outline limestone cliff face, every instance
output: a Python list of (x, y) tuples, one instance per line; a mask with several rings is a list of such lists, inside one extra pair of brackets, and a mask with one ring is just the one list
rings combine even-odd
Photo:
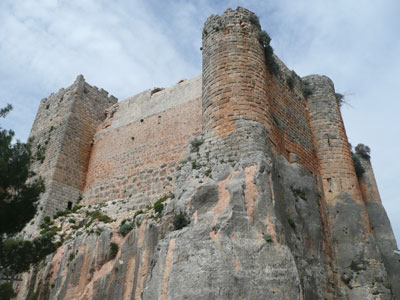
[[(55, 220), (55, 226), (62, 228), (55, 237), (63, 241), (62, 246), (28, 274), (24, 274), (19, 286), (18, 299), (163, 299), (297, 299), (301, 300), (334, 299), (399, 299), (398, 283), (400, 263), (392, 254), (396, 243), (378, 193), (370, 162), (361, 160), (366, 172), (361, 179), (357, 179), (333, 84), (328, 77), (316, 75), (300, 78), (274, 56), (270, 56), (260, 41), (260, 24), (253, 13), (241, 7), (207, 19), (203, 31), (203, 77), (181, 82), (169, 89), (144, 92), (108, 108), (106, 119), (92, 135), (92, 148), (83, 182), (77, 189), (83, 195), (83, 207)], [(271, 73), (271, 58), (279, 68), (279, 73)]]
[[(91, 211), (97, 207), (85, 208), (62, 221), (63, 230), (72, 237), (40, 267), (37, 274), (26, 275), (27, 284), (20, 294), (21, 300), (34, 291), (38, 299), (273, 299), (394, 299), (390, 289), (390, 280), (381, 262), (363, 259), (350, 263), (348, 272), (349, 280), (339, 282), (341, 267), (337, 262), (327, 228), (326, 220), (327, 210), (322, 200), (323, 196), (314, 177), (305, 167), (297, 163), (290, 163), (283, 157), (265, 153), (237, 161), (222, 163), (211, 160), (211, 174), (208, 164), (198, 169), (192, 169), (192, 162), (201, 163), (198, 153), (191, 153), (191, 161), (182, 165), (174, 192), (175, 197), (164, 202), (163, 216), (158, 221), (153, 210), (137, 216), (134, 221), (137, 227), (124, 237), (117, 233), (121, 219), (132, 220), (135, 212), (113, 202), (98, 207), (105, 214), (119, 220), (109, 224), (97, 222), (77, 230), (69, 229), (68, 218), (87, 222), (84, 211)], [(171, 221), (178, 212), (184, 212), (190, 222), (188, 226), (175, 231)], [(119, 246), (118, 254), (111, 260), (109, 256), (111, 242), (116, 242)], [(355, 281), (362, 276), (369, 278), (371, 282)], [(201, 148), (199, 155), (207, 151)]]

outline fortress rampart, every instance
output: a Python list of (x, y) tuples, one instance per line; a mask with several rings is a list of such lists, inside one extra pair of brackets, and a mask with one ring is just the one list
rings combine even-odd
[[(328, 203), (339, 193), (345, 191), (358, 203), (362, 204), (361, 195), (343, 123), (332, 83), (327, 77), (314, 75), (302, 79), (289, 69), (275, 56), (280, 72), (274, 75), (268, 70), (263, 47), (259, 40), (260, 26), (255, 15), (246, 9), (228, 10), (221, 16), (211, 16), (205, 23), (203, 34), (203, 76), (183, 81), (170, 88), (148, 90), (118, 103), (116, 99), (105, 92), (87, 84), (80, 74), (72, 86), (42, 101), (31, 132), (38, 152), (44, 155), (34, 166), (35, 171), (45, 178), (47, 189), (43, 200), (43, 215), (51, 215), (82, 199), (86, 205), (121, 199), (140, 208), (172, 190), (179, 163), (190, 151), (190, 142), (194, 137), (204, 138), (204, 143), (209, 146), (206, 155), (215, 159), (237, 159), (255, 151), (262, 153), (270, 149), (277, 155), (284, 155), (288, 161), (304, 164), (315, 176), (321, 175), (322, 185)], [(303, 96), (302, 87), (306, 83), (313, 91), (309, 97)]]
[(328, 78), (324, 76), (312, 76), (304, 77), (304, 82), (311, 88), (312, 93), (308, 98), (310, 118), (310, 122), (316, 147), (319, 164), (319, 170), (321, 175), (325, 196), (328, 202), (338, 194), (344, 191), (348, 192), (355, 200), (361, 203), (361, 195), (348, 141), (332, 81)]
[(199, 77), (179, 83), (171, 88), (154, 93), (150, 90), (128, 99), (116, 105), (96, 134), (94, 138), (93, 148), (84, 191), (85, 203), (90, 204), (104, 202), (110, 200), (126, 200), (129, 206), (133, 200), (136, 206), (143, 207), (166, 194), (171, 192), (175, 182), (175, 174), (181, 160), (185, 159), (188, 149), (189, 141), (199, 134), (201, 127), (201, 89), (201, 81)]
[[(260, 41), (261, 27), (255, 14), (245, 9), (239, 8), (235, 10), (228, 10), (221, 16), (211, 16), (205, 23), (203, 31), (203, 128), (204, 132), (219, 142), (214, 141), (226, 156), (228, 152), (234, 156), (246, 155), (248, 148), (265, 151), (266, 135), (269, 139), (269, 147), (289, 159), (295, 157), (300, 163), (304, 164), (316, 174), (318, 168), (311, 130), (308, 119), (307, 102), (301, 91), (301, 80), (295, 73), (290, 71), (276, 56), (274, 58), (281, 70), (280, 74), (276, 77), (270, 73), (266, 65), (264, 49)], [(292, 82), (291, 87), (287, 83), (289, 78)]]
[[(220, 232), (214, 225), (226, 226), (222, 212), (227, 209), (229, 202), (235, 200), (235, 217), (241, 225), (236, 228), (252, 228), (252, 242), (257, 243), (267, 236), (276, 247), (268, 255), (282, 247), (283, 259), (277, 259), (282, 269), (301, 271), (306, 264), (319, 268), (324, 264), (327, 283), (324, 289), (337, 300), (336, 286), (350, 299), (366, 299), (375, 284), (372, 273), (398, 282), (398, 267), (390, 250), (396, 246), (387, 216), (381, 203), (370, 161), (360, 158), (366, 172), (361, 179), (357, 178), (350, 148), (332, 81), (326, 76), (312, 75), (301, 78), (287, 68), (272, 52), (268, 53), (258, 19), (254, 13), (240, 7), (235, 10), (229, 9), (221, 16), (213, 15), (206, 20), (202, 35), (203, 70), (201, 76), (187, 80), (182, 80), (170, 88), (148, 90), (119, 102), (105, 91), (88, 85), (80, 74), (72, 86), (42, 100), (31, 133), (36, 161), (33, 166), (34, 171), (45, 179), (46, 191), (40, 202), (40, 215), (36, 220), (39, 226), (42, 217), (70, 208), (77, 203), (89, 205), (111, 202), (121, 203), (119, 209), (136, 210), (145, 208), (181, 185), (181, 198), (187, 186), (200, 193), (199, 199), (218, 202), (207, 216), (213, 216), (209, 236), (213, 242), (218, 241)], [(215, 166), (226, 171), (227, 177), (215, 178), (198, 190), (203, 181), (191, 186), (201, 172), (209, 180)], [(305, 264), (302, 248), (316, 256), (324, 252), (324, 262), (311, 259)], [(192, 175), (179, 181), (182, 165)], [(272, 267), (271, 282), (283, 276)], [(201, 205), (193, 197), (186, 211)], [(208, 187), (215, 199), (204, 199)], [(302, 223), (302, 229), (297, 231), (293, 218)], [(194, 213), (194, 223), (198, 220), (201, 208)], [(297, 293), (298, 284), (293, 281), (292, 293)], [(237, 258), (235, 272), (241, 271)], [(278, 70), (272, 70), (271, 59)], [(236, 243), (237, 237), (234, 233), (231, 239)], [(368, 272), (357, 272), (366, 269), (368, 264)], [(314, 290), (310, 284), (308, 291)]]
[(98, 126), (103, 122), (105, 109), (117, 102), (116, 98), (108, 95), (106, 91), (88, 85), (80, 74), (71, 87), (61, 90), (56, 94), (42, 100), (29, 137), (33, 140), (32, 148), (36, 159), (33, 165), (33, 170), (45, 179), (46, 191), (41, 200), (40, 211), (43, 215), (53, 215), (59, 210), (64, 210), (81, 199), (85, 183), (89, 160), (92, 148), (91, 142)]
[[(265, 61), (264, 50), (259, 40), (260, 26), (255, 15), (246, 9), (228, 10), (221, 16), (211, 16), (205, 23), (203, 34), (203, 76), (183, 81), (170, 88), (148, 90), (118, 103), (116, 99), (105, 92), (87, 84), (80, 74), (72, 86), (42, 101), (31, 132), (38, 153), (44, 156), (35, 163), (34, 169), (45, 178), (47, 187), (43, 208), (45, 215), (50, 215), (83, 197), (84, 203), (91, 204), (114, 200), (128, 201), (142, 207), (154, 199), (172, 191), (179, 162), (190, 152), (190, 142), (193, 138), (203, 136), (205, 144), (211, 145), (207, 154), (212, 157), (230, 159), (247, 155), (249, 151), (265, 151), (266, 147), (278, 155), (283, 155), (290, 161), (303, 164), (316, 176), (321, 175), (325, 197), (329, 199), (346, 190), (357, 203), (362, 204), (361, 195), (350, 152), (346, 134), (332, 83), (327, 77), (314, 75), (302, 79), (292, 72), (275, 56), (280, 72), (274, 75), (269, 71)], [(306, 98), (301, 90), (304, 83), (312, 89), (312, 94)]]
[(213, 136), (220, 136), (236, 129), (236, 122), (240, 120), (255, 121), (269, 128), (269, 118), (266, 81), (266, 65), (264, 57), (264, 51), (258, 39), (258, 34), (261, 25), (251, 23), (250, 18), (256, 18), (254, 14), (248, 11), (244, 10), (239, 14), (235, 11), (228, 10), (223, 16), (212, 16), (206, 21), (203, 31), (203, 125), (204, 130), (211, 132)]

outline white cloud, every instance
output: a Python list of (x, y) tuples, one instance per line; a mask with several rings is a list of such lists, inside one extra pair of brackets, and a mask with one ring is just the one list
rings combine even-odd
[[(136, 1), (126, 8), (118, 6), (115, 1), (113, 6), (97, 1), (41, 1), (10, 1), (2, 2), (0, 16), (0, 51), (1, 103), (13, 102), (15, 110), (5, 122), (10, 122), (10, 127), (16, 128), (19, 137), (25, 140), (40, 99), (62, 87), (70, 85), (78, 74), (83, 73), (89, 83), (102, 87), (120, 98), (124, 98), (147, 88), (168, 85), (176, 82), (182, 77), (192, 77), (200, 72), (200, 66), (189, 65), (183, 61), (175, 42), (164, 34), (156, 17), (151, 14), (143, 3)], [(22, 126), (16, 112), (23, 112), (27, 105), (32, 112), (29, 116), (29, 121)], [(22, 82), (24, 86), (17, 85)]]

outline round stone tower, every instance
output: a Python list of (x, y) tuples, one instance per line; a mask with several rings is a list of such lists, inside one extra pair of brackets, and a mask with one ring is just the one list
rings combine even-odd
[[(202, 99), (203, 129), (205, 133), (212, 137), (220, 139), (236, 139), (236, 143), (250, 145), (252, 140), (260, 142), (266, 137), (266, 131), (269, 127), (269, 117), (266, 86), (266, 66), (263, 47), (259, 41), (259, 35), (261, 28), (258, 19), (255, 14), (246, 9), (239, 7), (235, 10), (229, 9), (221, 16), (213, 15), (206, 20), (202, 35), (203, 45), (203, 82)], [(258, 137), (255, 137), (253, 132), (258, 132)], [(253, 136), (249, 138), (250, 131)]]
[(310, 117), (310, 124), (313, 132), (315, 144), (319, 161), (320, 172), (322, 179), (325, 196), (328, 200), (342, 192), (348, 192), (356, 202), (362, 203), (362, 199), (348, 141), (338, 103), (336, 99), (333, 82), (327, 76), (311, 75), (302, 79), (312, 90), (312, 94), (308, 97), (308, 101)]
[[(308, 85), (313, 93), (308, 98), (309, 116), (319, 163), (319, 168), (323, 184), (324, 198), (330, 231), (335, 251), (335, 257), (337, 261), (339, 282), (348, 299), (363, 299), (368, 295), (373, 293), (374, 285), (374, 274), (379, 274), (387, 281), (387, 276), (376, 242), (360, 190), (348, 141), (332, 81), (327, 76), (311, 75), (303, 78), (303, 83)], [(367, 270), (362, 273), (358, 272), (361, 268)]]

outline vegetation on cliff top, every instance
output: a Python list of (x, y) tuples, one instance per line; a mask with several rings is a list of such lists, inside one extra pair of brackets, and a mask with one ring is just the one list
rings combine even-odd
[(273, 52), (274, 51), (271, 45), (270, 46), (271, 39), (267, 32), (263, 30), (259, 31), (258, 36), (259, 41), (263, 47), (264, 49), (264, 54), (267, 67), (268, 71), (273, 75), (278, 75), (280, 71), (280, 70), (279, 66), (274, 57)]
[[(268, 33), (264, 30), (260, 30), (258, 33), (258, 39), (261, 45), (263, 46), (264, 50), (264, 54), (268, 71), (269, 73), (273, 75), (277, 75), (281, 72), (279, 66), (274, 57), (273, 52), (274, 51), (271, 45), (270, 46), (271, 39)], [(249, 19), (250, 23), (259, 28), (261, 28), (260, 24), (259, 19), (256, 15), (252, 14), (249, 17)]]
[(370, 159), (370, 151), (371, 151), (369, 147), (363, 144), (358, 144), (355, 148), (355, 153), (354, 153), (351, 145), (350, 144), (350, 148), (354, 165), (356, 174), (358, 178), (361, 178), (365, 172), (365, 170), (361, 163), (360, 158), (360, 157), (369, 161)]
[(363, 144), (358, 144), (355, 148), (355, 150), (356, 154), (357, 154), (363, 158), (367, 160), (370, 160), (370, 153), (371, 151), (369, 147)]

